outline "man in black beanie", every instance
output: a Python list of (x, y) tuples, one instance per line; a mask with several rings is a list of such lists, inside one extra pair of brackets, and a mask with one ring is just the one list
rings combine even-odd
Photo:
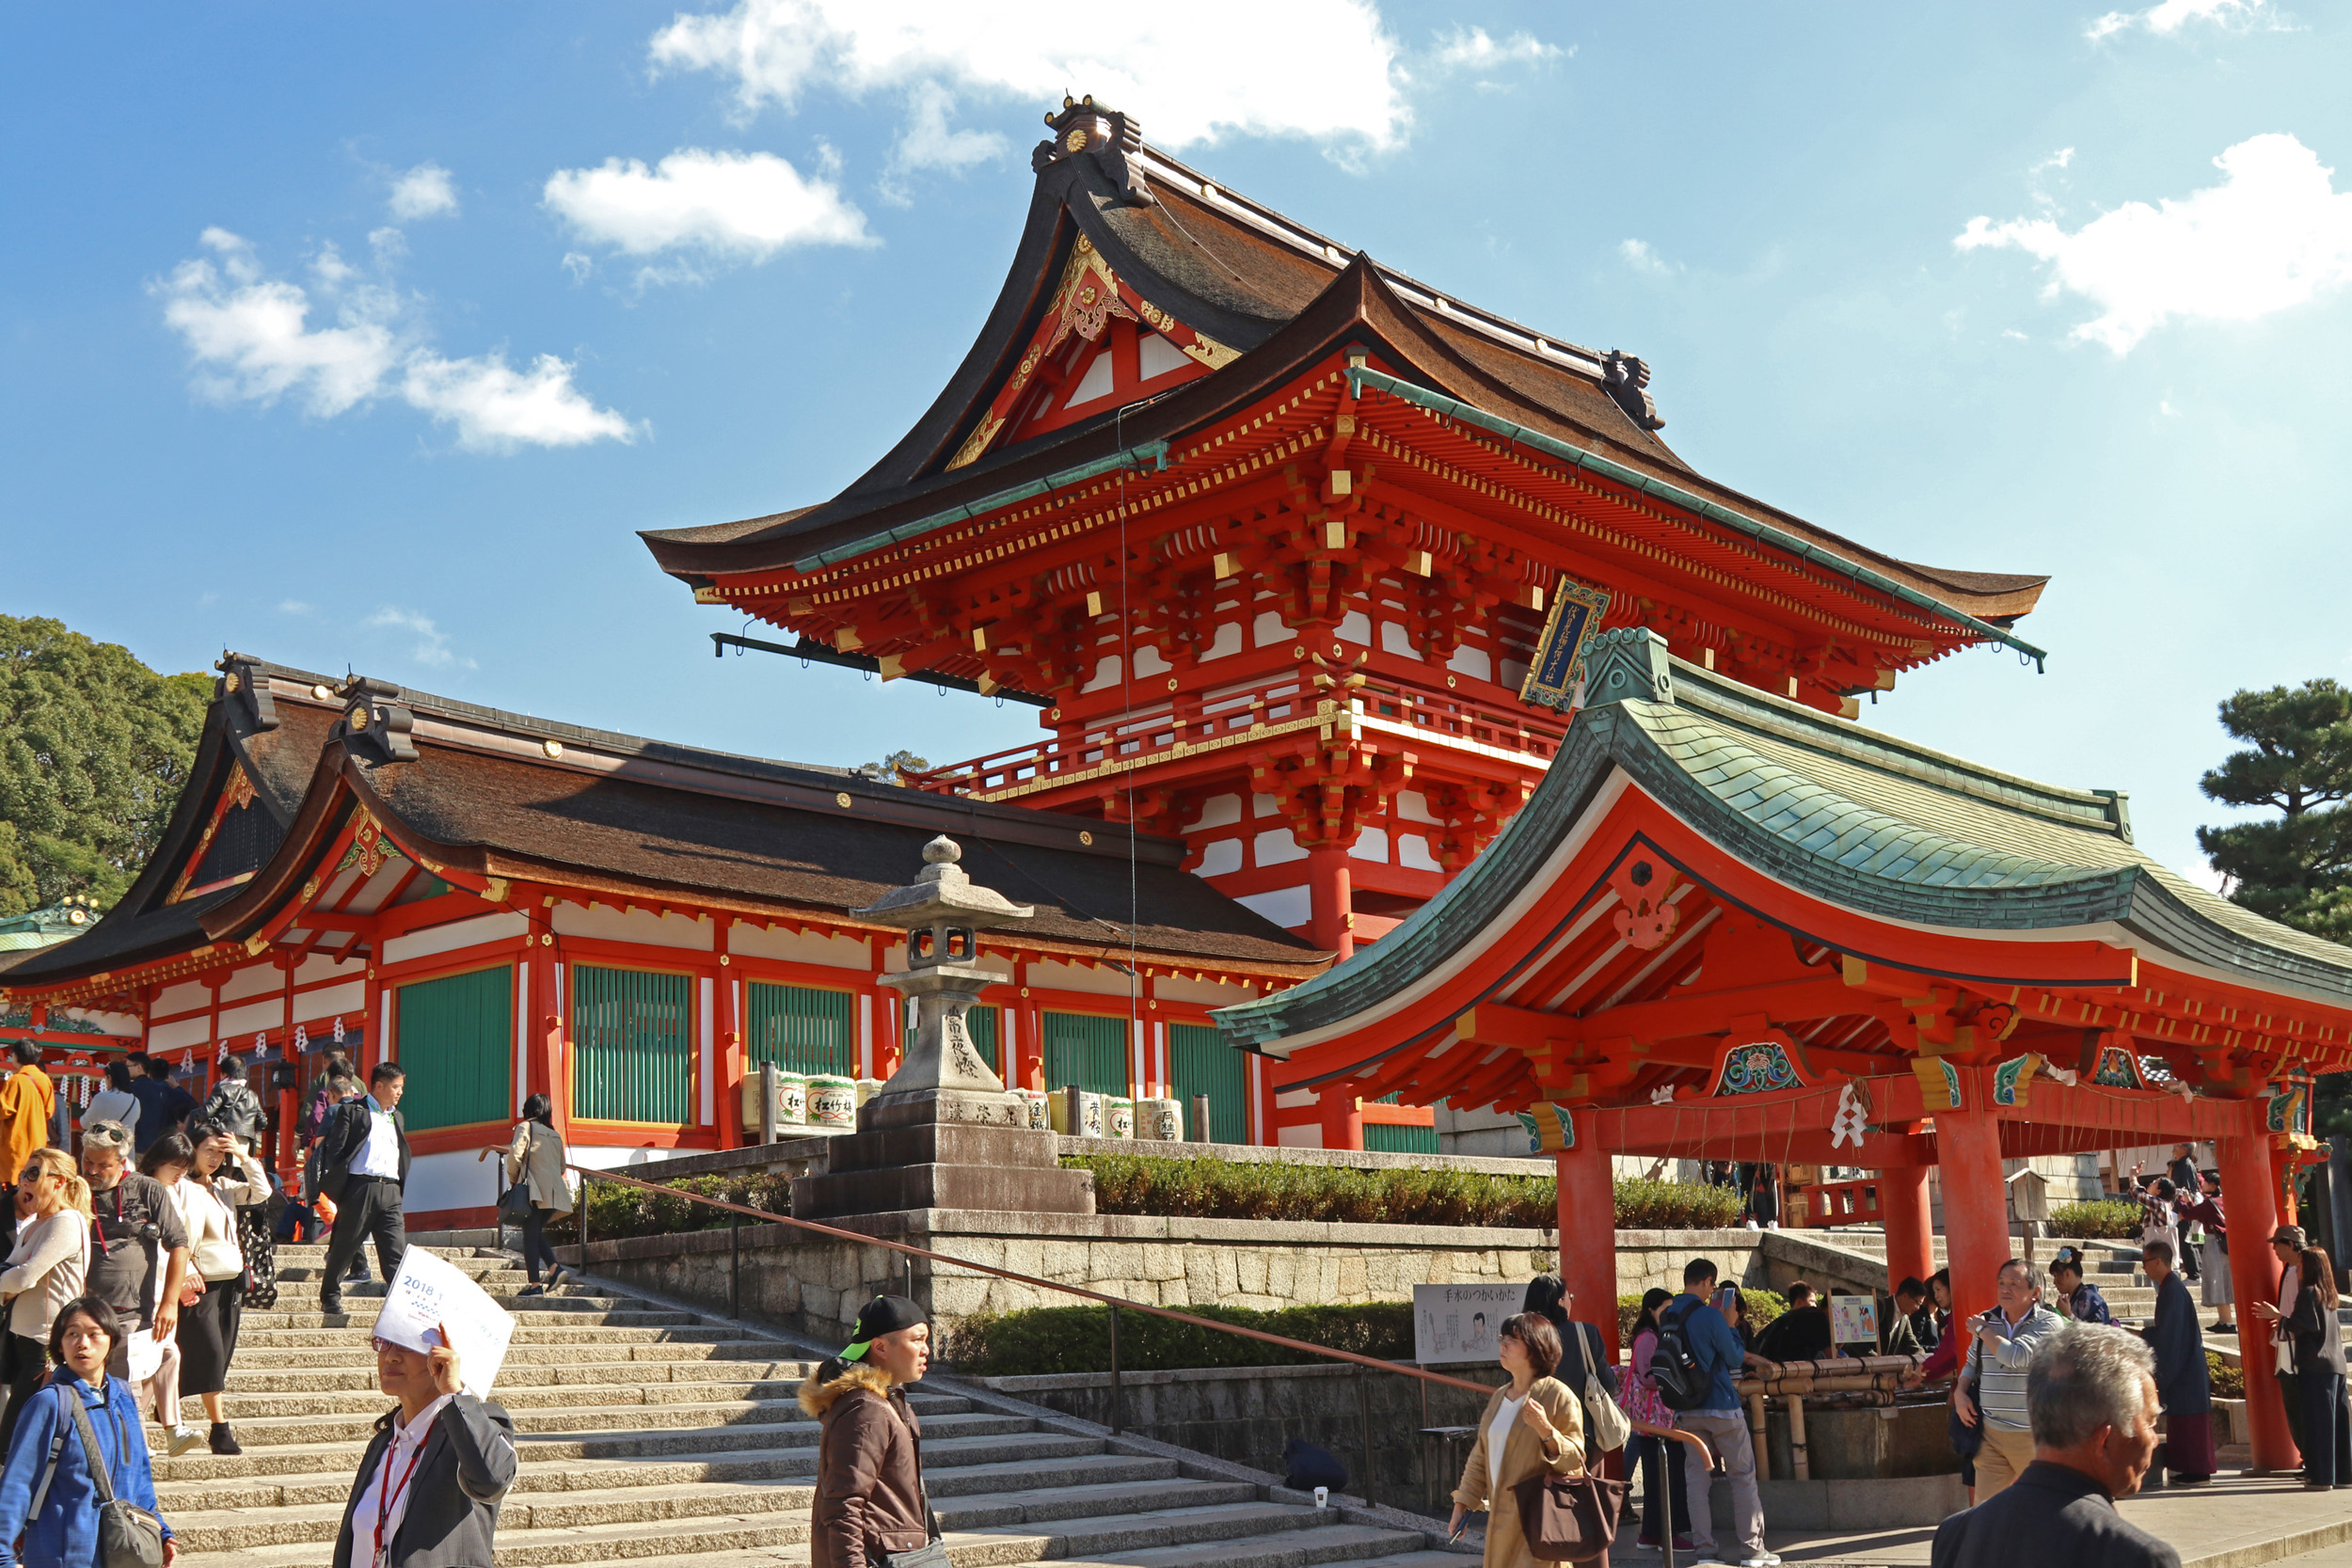
[(894, 1556), (912, 1568), (931, 1568), (922, 1557), (908, 1561), (905, 1553), (935, 1552), (938, 1568), (948, 1568), (921, 1478), (920, 1424), (906, 1400), (902, 1388), (922, 1379), (930, 1360), (929, 1327), (919, 1305), (901, 1295), (878, 1295), (859, 1312), (853, 1341), (803, 1383), (798, 1397), (802, 1410), (820, 1420), (818, 1468), (810, 1541), (812, 1568), (882, 1568)]

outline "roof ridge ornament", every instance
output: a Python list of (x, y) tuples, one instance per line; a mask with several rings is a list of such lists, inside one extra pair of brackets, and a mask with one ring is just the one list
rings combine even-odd
[(333, 737), (343, 741), (348, 749), (363, 749), (373, 752), (378, 760), (394, 763), (421, 760), (411, 736), (415, 721), (413, 710), (397, 700), (405, 694), (400, 685), (376, 678), (353, 675), (336, 694), (345, 703), (344, 717), (333, 732)]
[(1048, 112), (1043, 119), (1055, 135), (1033, 149), (1032, 168), (1041, 175), (1049, 166), (1089, 154), (1117, 191), (1116, 206), (1152, 206), (1157, 201), (1146, 183), (1142, 165), (1136, 155), (1144, 148), (1138, 119), (1098, 103), (1089, 93), (1080, 100), (1065, 95), (1060, 112)]
[(1647, 390), (1651, 372), (1645, 360), (1612, 349), (1604, 358), (1603, 388), (1635, 424), (1645, 431), (1657, 431), (1664, 425)]
[(1607, 628), (1592, 636), (1585, 645), (1582, 707), (1586, 710), (1627, 701), (1646, 701), (1671, 705), (1677, 701), (1667, 640), (1646, 626)]
[(215, 701), (221, 701), (232, 697), (242, 698), (256, 731), (275, 730), (280, 722), (267, 678), (257, 667), (260, 661), (252, 657), (225, 649), (215, 668), (222, 673), (215, 685)]

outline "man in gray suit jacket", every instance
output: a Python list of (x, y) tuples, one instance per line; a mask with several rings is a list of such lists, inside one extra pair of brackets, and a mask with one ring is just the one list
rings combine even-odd
[(368, 1568), (380, 1560), (385, 1568), (485, 1568), (494, 1561), (494, 1538), (501, 1502), (516, 1478), (517, 1460), (513, 1442), (514, 1423), (502, 1407), (460, 1391), (457, 1359), (443, 1330), (429, 1353), (375, 1340), (380, 1386), (401, 1403), (380, 1420), (359, 1467), (336, 1545), (333, 1568)]

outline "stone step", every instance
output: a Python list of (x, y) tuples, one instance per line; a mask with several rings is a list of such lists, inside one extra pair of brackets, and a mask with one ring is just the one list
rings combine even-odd
[[(771, 1443), (816, 1445), (820, 1425), (802, 1416), (796, 1403), (784, 1401), (714, 1402), (583, 1409), (563, 1408), (512, 1412), (519, 1438), (546, 1435), (617, 1434), (668, 1428), (756, 1426), (768, 1431)], [(364, 1413), (278, 1416), (254, 1418), (241, 1417), (233, 1388), (229, 1395), (228, 1413), (241, 1447), (248, 1449), (294, 1444), (364, 1441), (388, 1405), (380, 1401)], [(950, 1413), (925, 1417), (927, 1432), (935, 1421), (941, 1430), (965, 1435), (1029, 1430), (1030, 1418), (977, 1414)]]
[[(761, 1362), (781, 1367), (797, 1363), (772, 1360), (782, 1349), (772, 1341), (741, 1337), (730, 1339), (679, 1342), (619, 1339), (615, 1334), (604, 1333), (593, 1337), (510, 1342), (499, 1385), (531, 1368), (580, 1365), (583, 1354), (593, 1355), (596, 1364), (648, 1366), (666, 1363)], [(334, 1343), (315, 1346), (258, 1346), (240, 1340), (232, 1376), (283, 1370), (364, 1369), (372, 1379), (374, 1357), (367, 1336), (350, 1331), (322, 1331), (332, 1336)]]
[[(595, 1387), (619, 1384), (687, 1384), (789, 1382), (795, 1389), (814, 1370), (817, 1363), (742, 1358), (647, 1361), (611, 1357), (594, 1345), (583, 1345), (554, 1360), (524, 1361), (510, 1357), (500, 1369), (496, 1389), (500, 1402), (510, 1403), (515, 1391), (558, 1386)], [(247, 1366), (242, 1349), (235, 1367), (238, 1396), (364, 1390), (380, 1400), (373, 1350), (361, 1346), (338, 1362), (295, 1366)]]
[[(749, 1423), (738, 1427), (660, 1429), (528, 1438), (517, 1447), (525, 1469), (596, 1461), (651, 1462), (723, 1453), (764, 1452), (814, 1472), (817, 1450), (813, 1441), (783, 1442), (784, 1429)], [(157, 1481), (227, 1481), (334, 1471), (351, 1475), (364, 1454), (366, 1438), (247, 1448), (240, 1456), (217, 1456), (199, 1449), (178, 1459), (153, 1458)], [(925, 1439), (926, 1472), (1003, 1461), (1037, 1465), (1104, 1452), (1106, 1445), (1100, 1438), (1021, 1430)]]
[[(501, 1377), (496, 1397), (520, 1423), (528, 1413), (553, 1411), (617, 1413), (646, 1406), (692, 1404), (706, 1406), (719, 1402), (782, 1405), (796, 1399), (803, 1375), (785, 1379), (630, 1384), (548, 1385), (509, 1387)], [(232, 1420), (257, 1425), (278, 1418), (349, 1415), (373, 1420), (391, 1403), (383, 1393), (372, 1388), (326, 1389), (308, 1392), (246, 1392), (242, 1386), (228, 1400)], [(965, 1401), (917, 1402), (927, 1417), (933, 1409), (962, 1410), (970, 1407)]]
[[(592, 1341), (598, 1345), (631, 1343), (711, 1343), (750, 1340), (751, 1337), (743, 1329), (690, 1319), (684, 1322), (567, 1324), (562, 1326), (518, 1325), (509, 1346), (549, 1345), (590, 1343), (588, 1329), (596, 1329)], [(373, 1316), (358, 1318), (342, 1315), (330, 1323), (317, 1322), (299, 1327), (256, 1328), (248, 1324), (240, 1330), (238, 1358), (241, 1363), (247, 1348), (366, 1348)], [(684, 1318), (683, 1314), (660, 1313), (661, 1320)]]
[[(685, 1327), (696, 1326), (703, 1321), (691, 1313), (633, 1306), (595, 1306), (541, 1311), (531, 1310), (535, 1299), (507, 1306), (518, 1321), (517, 1335), (558, 1331), (578, 1336), (589, 1329)], [(245, 1313), (240, 1336), (260, 1335), (323, 1329), (371, 1331), (378, 1312), (374, 1311), (323, 1314), (315, 1310), (275, 1308)], [(627, 1298), (610, 1298), (618, 1304)]]

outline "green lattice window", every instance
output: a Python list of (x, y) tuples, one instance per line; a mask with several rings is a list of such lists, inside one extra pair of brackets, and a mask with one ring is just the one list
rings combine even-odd
[[(1239, 1144), (1247, 1142), (1248, 1110), (1247, 1066), (1243, 1053), (1229, 1044), (1214, 1027), (1181, 1023), (1168, 1026), (1169, 1064), (1172, 1090), (1182, 1108), (1187, 1140)], [(1210, 1101), (1209, 1126), (1205, 1130), (1197, 1125), (1195, 1096), (1206, 1095)]]
[(1129, 1022), (1126, 1018), (1049, 1012), (1041, 1014), (1041, 1051), (1047, 1092), (1056, 1092), (1073, 1083), (1086, 1091), (1118, 1097), (1130, 1095)]
[[(1364, 1147), (1367, 1151), (1417, 1154), (1437, 1154), (1439, 1150), (1438, 1133), (1433, 1126), (1411, 1126), (1366, 1122), (1362, 1128)], [(1392, 1093), (1376, 1100), (1375, 1103), (1400, 1104), (1400, 1094)]]
[(501, 966), (396, 987), (395, 1042), (398, 1062), (406, 1075), (400, 1110), (409, 1132), (509, 1120), (513, 1112), (513, 971)]
[(691, 976), (578, 965), (572, 969), (573, 1116), (583, 1119), (682, 1124), (692, 1120), (693, 1053)]
[(1000, 1079), (1005, 1075), (1000, 1052), (1000, 1009), (992, 1006), (975, 1006), (966, 1014), (967, 1031), (977, 1052)]
[(755, 982), (749, 987), (750, 1031), (748, 1066), (755, 1073), (761, 1065), (773, 1062), (782, 1070), (797, 1073), (856, 1076), (857, 1044), (854, 994), (847, 991)]

